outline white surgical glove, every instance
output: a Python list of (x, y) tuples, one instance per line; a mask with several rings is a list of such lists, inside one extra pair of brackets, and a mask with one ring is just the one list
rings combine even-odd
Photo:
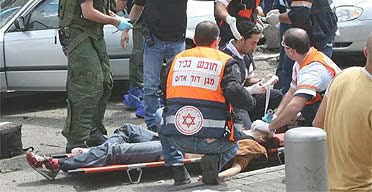
[(255, 84), (244, 88), (251, 94), (262, 94), (266, 92), (266, 88), (263, 86), (262, 86), (261, 82), (259, 82)]
[(277, 26), (275, 25), (279, 24), (280, 20), (279, 22), (279, 16), (280, 14), (278, 9), (276, 9), (269, 11), (267, 14), (266, 19), (269, 24), (273, 26)]
[(236, 18), (229, 15), (226, 18), (226, 22), (229, 26), (231, 31), (232, 31), (232, 33), (235, 38), (235, 39), (240, 40), (242, 39), (242, 37), (238, 31), (236, 25)]
[(272, 133), (269, 128), (269, 124), (261, 120), (255, 120), (251, 125), (251, 130), (257, 130), (268, 133)]

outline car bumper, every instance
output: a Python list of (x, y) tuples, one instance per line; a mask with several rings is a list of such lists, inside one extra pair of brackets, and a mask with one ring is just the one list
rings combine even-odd
[(343, 22), (339, 22), (338, 25), (338, 32), (336, 33), (334, 46), (333, 48), (333, 52), (337, 53), (352, 52), (360, 52), (364, 49), (368, 35), (371, 33), (372, 29), (372, 20), (351, 20), (353, 21)]

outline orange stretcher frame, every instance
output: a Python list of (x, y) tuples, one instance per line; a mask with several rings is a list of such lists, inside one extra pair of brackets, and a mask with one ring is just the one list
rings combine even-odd
[[(130, 183), (134, 184), (140, 182), (142, 175), (142, 168), (147, 168), (162, 167), (166, 166), (164, 161), (157, 161), (155, 162), (142, 163), (130, 164), (117, 164), (98, 167), (94, 167), (80, 168), (72, 170), (69, 170), (66, 172), (71, 173), (81, 173), (88, 174), (108, 172), (119, 171), (126, 171), (129, 179)], [(280, 146), (276, 148), (271, 148), (267, 150), (268, 155), (269, 154), (276, 154), (278, 159), (281, 164), (283, 164), (281, 160), (279, 155), (284, 152), (284, 133), (279, 133), (281, 134), (274, 134), (273, 138), (276, 146)], [(189, 164), (197, 162), (200, 162), (201, 158), (202, 157), (198, 157), (196, 158), (184, 159), (184, 165)], [(55, 155), (50, 155), (54, 158), (59, 158), (70, 157), (73, 155), (71, 154), (57, 154)], [(137, 179), (133, 179), (133, 178), (130, 172), (133, 170), (137, 170), (138, 174)]]

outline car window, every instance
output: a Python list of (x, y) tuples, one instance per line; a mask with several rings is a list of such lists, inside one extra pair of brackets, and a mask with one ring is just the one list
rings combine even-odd
[(54, 29), (58, 28), (59, 21), (58, 16), (58, 0), (45, 0), (34, 9), (33, 10), (30, 14), (29, 23), (28, 21), (27, 29), (28, 31), (41, 30), (50, 29)]
[(17, 12), (23, 6), (27, 3), (27, 0), (0, 0), (0, 28), (4, 26)]

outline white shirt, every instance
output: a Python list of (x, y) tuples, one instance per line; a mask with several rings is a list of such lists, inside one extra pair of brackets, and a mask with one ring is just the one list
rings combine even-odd
[[(230, 50), (234, 56), (238, 57), (240, 59), (244, 60), (244, 56), (240, 54), (236, 48), (233, 43), (234, 41), (234, 39), (232, 39), (227, 43), (226, 48), (226, 49)], [(245, 78), (246, 80), (250, 78), (254, 77), (254, 72), (252, 63), (250, 64), (248, 70), (246, 67), (245, 70), (245, 74), (246, 74)]]
[(327, 69), (324, 65), (318, 62), (313, 62), (306, 66), (301, 69), (300, 70), (300, 66), (296, 61), (293, 67), (292, 80), (290, 87), (296, 89), (295, 94), (302, 94), (300, 93), (306, 94), (314, 96), (312, 97), (316, 96), (316, 92), (322, 92), (326, 90), (333, 77), (331, 73)]

